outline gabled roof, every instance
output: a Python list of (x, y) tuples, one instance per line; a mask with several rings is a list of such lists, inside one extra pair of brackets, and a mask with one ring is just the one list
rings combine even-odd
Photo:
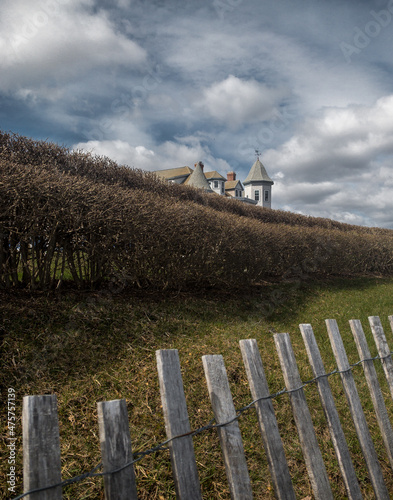
[(209, 184), (205, 176), (201, 167), (200, 163), (197, 163), (195, 169), (192, 173), (186, 180), (184, 184), (208, 191), (209, 192), (213, 192), (211, 189)]
[(249, 184), (253, 182), (258, 182), (262, 181), (267, 182), (274, 184), (274, 183), (268, 175), (265, 168), (258, 158), (257, 158), (256, 162), (253, 164), (247, 177), (243, 182), (244, 185)]
[(238, 180), (235, 180), (231, 181), (226, 181), (225, 184), (225, 190), (232, 190), (237, 188), (243, 190), (243, 188), (242, 183)]
[(205, 175), (206, 179), (211, 180), (226, 180), (225, 177), (224, 177), (216, 171), (212, 171), (210, 172), (206, 172)]
[(190, 175), (193, 171), (191, 168), (187, 166), (182, 166), (184, 167), (179, 167), (170, 169), (158, 170), (154, 172), (155, 174), (168, 180), (171, 179)]

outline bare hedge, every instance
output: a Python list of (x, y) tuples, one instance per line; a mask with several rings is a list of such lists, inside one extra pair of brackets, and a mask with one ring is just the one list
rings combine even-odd
[(60, 286), (66, 279), (81, 287), (94, 287), (120, 280), (125, 284), (163, 288), (184, 288), (192, 286), (217, 286), (238, 287), (268, 279), (292, 277), (299, 273), (319, 276), (330, 274), (340, 275), (370, 273), (391, 274), (393, 270), (393, 231), (348, 225), (332, 221), (243, 205), (239, 202), (185, 187), (165, 183), (152, 174), (118, 165), (111, 160), (10, 134), (0, 133), (0, 287), (7, 288), (18, 286), (46, 289)]

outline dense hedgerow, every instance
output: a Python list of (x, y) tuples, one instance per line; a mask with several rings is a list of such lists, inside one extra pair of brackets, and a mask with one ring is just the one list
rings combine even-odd
[(273, 277), (292, 277), (299, 273), (321, 275), (332, 274), (375, 273), (390, 274), (393, 270), (393, 231), (353, 226), (333, 221), (255, 207), (187, 187), (163, 182), (154, 174), (118, 165), (109, 159), (10, 134), (0, 133), (0, 286), (4, 288), (20, 285), (44, 289), (58, 286), (66, 280), (71, 280), (81, 287), (94, 286), (120, 280), (125, 284), (144, 286), (185, 288), (191, 286), (242, 286)]

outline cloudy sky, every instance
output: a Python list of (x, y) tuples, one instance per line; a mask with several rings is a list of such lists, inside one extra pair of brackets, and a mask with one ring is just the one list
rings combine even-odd
[(239, 179), (244, 179), (255, 159), (255, 148), (261, 152), (261, 159), (274, 182), (272, 197), (273, 207), (358, 224), (393, 228), (393, 0), (77, 0), (0, 0), (0, 129), (108, 156), (123, 164), (149, 170), (190, 165), (202, 159), (206, 170), (236, 171)]

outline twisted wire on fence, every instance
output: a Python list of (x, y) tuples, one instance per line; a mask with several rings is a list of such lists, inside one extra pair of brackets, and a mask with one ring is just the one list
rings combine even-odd
[(393, 351), (384, 356), (378, 356), (363, 359), (353, 364), (350, 364), (348, 369), (344, 370), (335, 369), (331, 372), (322, 374), (302, 383), (299, 387), (288, 390), (285, 388), (273, 394), (271, 394), (256, 399), (236, 411), (236, 415), (231, 419), (220, 424), (214, 423), (215, 419), (211, 419), (209, 423), (196, 429), (183, 434), (177, 435), (170, 438), (147, 450), (134, 453), (133, 460), (114, 470), (103, 472), (96, 472), (102, 465), (102, 461), (91, 470), (85, 473), (52, 485), (34, 489), (13, 498), (12, 500), (19, 500), (28, 495), (39, 492), (58, 487), (67, 486), (74, 483), (79, 482), (90, 477), (100, 477), (111, 474), (117, 473), (139, 461), (146, 456), (167, 448), (166, 447), (169, 443), (177, 439), (189, 436), (193, 437), (203, 432), (213, 429), (229, 425), (240, 418), (243, 413), (247, 411), (257, 403), (264, 400), (274, 399), (284, 394), (289, 394), (300, 390), (318, 381), (319, 379), (332, 376), (332, 375), (350, 372), (354, 368), (365, 362), (377, 360), (382, 360), (393, 355)]

